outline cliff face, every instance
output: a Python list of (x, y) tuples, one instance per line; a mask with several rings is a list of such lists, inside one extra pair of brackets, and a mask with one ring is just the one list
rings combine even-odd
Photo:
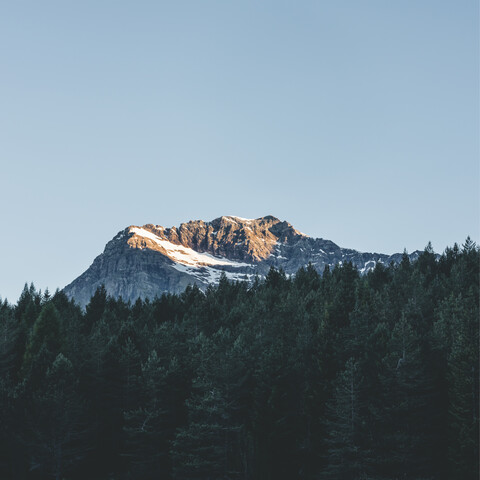
[[(333, 266), (350, 260), (363, 273), (375, 267), (376, 263), (399, 262), (401, 253), (390, 256), (374, 253), (363, 253), (353, 250), (341, 248), (329, 240), (311, 238), (299, 232), (289, 223), (270, 216), (253, 219), (245, 219), (229, 216), (223, 216), (210, 222), (192, 221), (182, 224), (178, 227), (167, 228), (157, 225), (131, 226), (120, 232), (107, 244), (103, 253), (97, 257), (87, 270), (64, 289), (65, 293), (84, 307), (96, 289), (103, 284), (110, 295), (133, 301), (139, 298), (153, 298), (166, 292), (179, 293), (189, 284), (196, 284), (204, 290), (210, 283), (217, 284), (223, 272), (229, 279), (250, 281), (256, 276), (264, 276), (271, 267), (281, 268), (288, 274), (293, 274), (301, 267), (310, 263), (321, 273), (326, 265)], [(410, 255), (415, 258), (417, 253)]]
[[(201, 220), (181, 224), (179, 228), (174, 227), (166, 229), (156, 225), (145, 225), (143, 228), (163, 239), (175, 244), (183, 245), (199, 252), (206, 252), (216, 256), (220, 256), (235, 260), (253, 262), (259, 262), (267, 259), (272, 252), (277, 242), (293, 241), (306, 236), (296, 231), (288, 222), (283, 222), (272, 216), (268, 216), (253, 220), (239, 218), (239, 217), (224, 216), (207, 223)], [(135, 245), (136, 239), (134, 238), (129, 240), (131, 245)]]

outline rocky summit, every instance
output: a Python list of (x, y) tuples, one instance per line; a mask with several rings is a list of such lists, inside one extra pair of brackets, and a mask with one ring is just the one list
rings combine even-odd
[[(298, 269), (311, 263), (317, 271), (322, 272), (325, 267), (350, 262), (363, 274), (374, 268), (377, 263), (387, 264), (400, 261), (401, 254), (388, 255), (375, 253), (362, 253), (355, 250), (342, 248), (331, 241), (320, 238), (312, 238), (298, 231), (289, 223), (270, 216), (253, 219), (246, 219), (234, 216), (223, 216), (208, 222), (200, 220), (183, 223), (178, 227), (165, 228), (159, 225), (130, 226), (121, 231), (107, 244), (103, 253), (98, 256), (84, 273), (64, 288), (65, 293), (84, 307), (99, 286), (104, 285), (108, 294), (132, 301), (141, 298), (153, 298), (166, 292), (179, 293), (190, 284), (195, 284), (204, 290), (208, 285), (217, 283), (223, 273), (230, 280), (251, 281), (257, 276), (264, 277), (271, 267), (282, 269), (289, 275), (296, 273)], [(416, 259), (419, 252), (415, 252), (409, 256)]]

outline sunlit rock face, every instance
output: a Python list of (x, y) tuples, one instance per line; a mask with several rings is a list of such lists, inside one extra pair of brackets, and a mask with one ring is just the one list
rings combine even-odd
[[(298, 231), (289, 223), (270, 216), (253, 219), (248, 219), (232, 216), (223, 216), (208, 222), (197, 220), (182, 224), (178, 227), (165, 228), (159, 225), (130, 226), (120, 232), (107, 244), (103, 253), (98, 256), (87, 270), (64, 289), (65, 293), (84, 307), (97, 288), (103, 284), (110, 295), (132, 301), (138, 298), (153, 298), (167, 292), (180, 293), (190, 284), (196, 284), (203, 290), (210, 284), (216, 284), (224, 273), (229, 280), (252, 281), (257, 276), (264, 277), (271, 267), (281, 268), (289, 275), (295, 274), (299, 268), (310, 263), (318, 272), (322, 273), (326, 265), (332, 266), (349, 261), (363, 274), (374, 268), (377, 263), (389, 264), (401, 260), (401, 254), (389, 255), (373, 253), (362, 253), (355, 250), (341, 248), (331, 241), (318, 238), (312, 238)], [(416, 258), (418, 251), (409, 257)]]

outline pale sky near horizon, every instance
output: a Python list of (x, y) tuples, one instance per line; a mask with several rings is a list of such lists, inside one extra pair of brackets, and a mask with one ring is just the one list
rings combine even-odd
[(25, 283), (33, 281), (39, 289), (63, 287), (84, 271), (118, 231), (131, 224), (155, 223), (170, 226), (192, 219), (210, 220), (223, 214), (254, 218), (270, 214), (288, 221), (308, 236), (328, 238), (343, 247), (386, 253), (423, 249), (429, 240), (438, 253), (469, 235), (479, 242), (479, 9), (477, 1), (296, 1), (229, 2), (217, 1), (36, 1), (0, 2), (0, 196), (2, 217), (0, 235), (0, 298), (15, 302)]

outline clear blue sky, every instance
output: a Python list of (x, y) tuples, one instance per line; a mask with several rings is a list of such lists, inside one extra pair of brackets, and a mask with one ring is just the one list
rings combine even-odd
[(34, 281), (38, 289), (62, 287), (84, 271), (118, 231), (131, 224), (158, 223), (169, 227), (191, 219), (210, 220), (222, 214), (255, 217), (271, 214), (286, 220), (310, 236), (328, 238), (344, 247), (388, 253), (422, 249), (430, 239), (437, 252), (469, 235), (479, 241), (479, 14), (477, 1), (289, 1), (64, 1), (36, 0), (0, 3), (0, 191), (1, 213), (0, 250), (0, 296), (15, 302), (25, 281)]

